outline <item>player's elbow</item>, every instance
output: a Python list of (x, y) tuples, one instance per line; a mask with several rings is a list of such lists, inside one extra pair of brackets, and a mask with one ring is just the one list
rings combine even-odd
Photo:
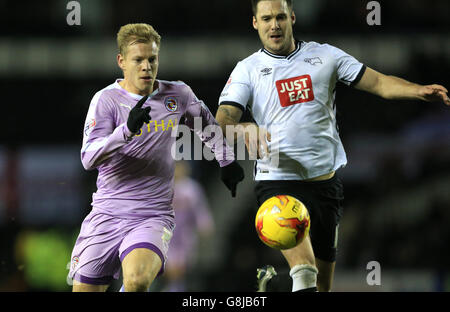
[(90, 163), (86, 162), (82, 162), (82, 164), (85, 170), (90, 171), (94, 169), (94, 166)]
[(87, 155), (82, 155), (81, 157), (81, 161), (83, 166), (85, 170), (89, 171), (95, 169), (95, 167), (93, 159), (85, 156)]
[(215, 119), (220, 127), (224, 127), (225, 126), (230, 122), (226, 117), (224, 114), (219, 111), (216, 114)]

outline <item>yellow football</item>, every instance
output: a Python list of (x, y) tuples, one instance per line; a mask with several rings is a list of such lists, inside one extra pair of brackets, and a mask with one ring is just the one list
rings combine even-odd
[(272, 248), (283, 250), (292, 248), (300, 244), (309, 233), (310, 223), (310, 218), (309, 213), (304, 204), (294, 197), (287, 195), (277, 195), (266, 200), (260, 207), (256, 215), (255, 222), (255, 226), (259, 237), (263, 243)]

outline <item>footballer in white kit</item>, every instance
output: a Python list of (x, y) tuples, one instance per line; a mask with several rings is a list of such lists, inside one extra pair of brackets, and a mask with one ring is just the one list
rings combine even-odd
[(337, 129), (335, 113), (335, 88), (338, 80), (348, 85), (356, 84), (362, 76), (366, 67), (350, 55), (331, 45), (312, 42), (297, 41), (295, 50), (286, 56), (278, 56), (263, 48), (237, 64), (230, 77), (220, 97), (219, 103), (238, 103), (242, 110), (249, 109), (258, 126), (268, 129), (273, 139), (268, 143), (270, 152), (279, 153), (279, 166), (275, 167), (269, 156), (256, 161), (255, 180), (305, 180), (326, 174), (345, 166), (347, 160)]
[(366, 69), (365, 65), (343, 51), (330, 45), (295, 40), (295, 50), (285, 56), (276, 55), (263, 48), (237, 64), (224, 88), (219, 101), (220, 105), (231, 105), (244, 111), (248, 108), (257, 125), (268, 130), (272, 139), (266, 143), (270, 152), (267, 157), (255, 160), (254, 178), (258, 182), (255, 187), (258, 207), (270, 197), (278, 195), (291, 195), (303, 202), (308, 209), (311, 217), (311, 243), (316, 257), (331, 264), (336, 260), (338, 227), (343, 210), (343, 185), (336, 175), (325, 181), (304, 182), (315, 178), (325, 176), (346, 165), (347, 159), (338, 131), (336, 121), (335, 93), (336, 83), (340, 81), (348, 85), (354, 85), (360, 80)]
[[(251, 0), (253, 13), (253, 27), (258, 32), (263, 48), (237, 63), (220, 96), (216, 119), (228, 138), (227, 126), (234, 126), (237, 140), (244, 139), (250, 155), (265, 156), (256, 160), (254, 176), (256, 183), (255, 190), (258, 207), (269, 197), (280, 195), (290, 195), (303, 202), (309, 211), (311, 220), (310, 235), (297, 246), (291, 249), (281, 251), (289, 265), (293, 291), (330, 291), (334, 274), (338, 237), (338, 227), (343, 209), (343, 184), (334, 173), (347, 164), (346, 155), (338, 132), (335, 113), (335, 92), (338, 81), (386, 99), (409, 99), (450, 104), (446, 88), (440, 85), (419, 85), (394, 76), (388, 76), (371, 69), (340, 49), (331, 45), (294, 40), (293, 29), (296, 19), (292, 0)], [(265, 266), (258, 274), (260, 292), (264, 291), (273, 270)], [(256, 122), (245, 123), (239, 121), (247, 108)], [(247, 135), (255, 129), (258, 135), (252, 138)]]

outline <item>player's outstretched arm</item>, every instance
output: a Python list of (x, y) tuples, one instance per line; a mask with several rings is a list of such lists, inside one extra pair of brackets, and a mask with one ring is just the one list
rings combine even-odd
[(357, 89), (369, 92), (389, 100), (416, 99), (431, 102), (440, 102), (450, 106), (450, 99), (447, 94), (448, 90), (444, 87), (438, 84), (426, 85), (422, 85), (410, 82), (395, 76), (384, 75), (368, 67), (360, 81), (355, 86)]
[(271, 140), (271, 134), (265, 129), (252, 122), (239, 123), (243, 111), (234, 105), (221, 104), (216, 114), (216, 119), (220, 126), (222, 131), (229, 141), (234, 143), (244, 139), (250, 158), (253, 159), (260, 158), (264, 155), (269, 155), (269, 150), (267, 142)]

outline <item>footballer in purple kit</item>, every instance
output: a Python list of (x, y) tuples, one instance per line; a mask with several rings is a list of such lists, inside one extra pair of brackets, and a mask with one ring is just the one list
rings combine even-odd
[[(195, 118), (200, 118), (203, 129), (207, 126), (217, 126), (217, 122), (204, 103), (197, 98), (189, 86), (182, 82), (171, 82), (157, 79), (161, 36), (150, 25), (141, 23), (122, 26), (117, 35), (118, 50), (117, 63), (125, 76), (96, 93), (90, 104), (85, 123), (81, 153), (82, 164), (86, 170), (98, 169), (97, 190), (92, 197), (92, 209), (83, 222), (72, 253), (69, 278), (73, 279), (73, 291), (106, 291), (113, 279), (118, 279), (122, 270), (125, 291), (147, 291), (155, 277), (163, 272), (174, 224), (174, 213), (172, 205), (175, 161), (170, 152), (176, 138), (172, 133), (183, 117), (187, 126), (193, 128)], [(233, 151), (222, 136), (203, 134), (200, 128), (199, 134), (204, 143), (213, 151), (220, 166), (220, 177), (234, 197), (237, 185), (244, 177), (244, 172), (235, 159)]]

